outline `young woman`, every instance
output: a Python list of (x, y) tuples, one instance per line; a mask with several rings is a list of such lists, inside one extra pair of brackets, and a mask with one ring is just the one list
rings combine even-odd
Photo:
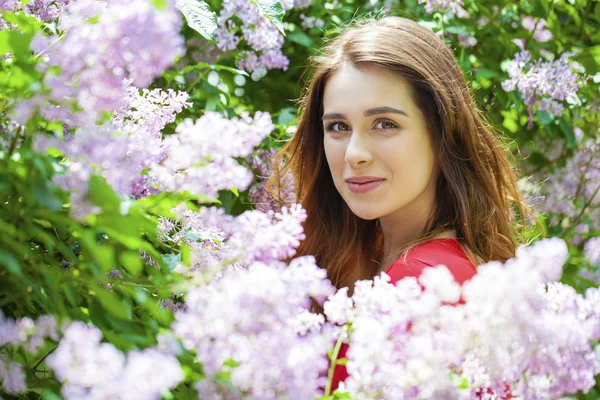
[[(449, 47), (432, 32), (411, 20), (395, 17), (388, 17), (378, 20), (370, 20), (343, 32), (327, 45), (322, 55), (313, 59), (316, 69), (303, 99), (297, 132), (277, 156), (284, 165), (280, 173), (291, 172), (295, 179), (296, 194), (309, 215), (304, 227), (306, 236), (298, 251), (298, 255), (313, 254), (335, 285), (351, 289), (358, 279), (371, 279), (383, 271), (392, 277), (392, 283), (407, 276), (417, 276), (425, 267), (445, 264), (461, 284), (474, 275), (477, 265), (492, 260), (504, 261), (514, 255), (519, 240), (517, 221), (530, 213), (518, 190), (516, 176), (499, 141), (476, 107), (462, 73)], [(334, 387), (346, 377), (345, 368), (337, 366)], [(278, 176), (273, 176), (270, 186), (276, 196)]]

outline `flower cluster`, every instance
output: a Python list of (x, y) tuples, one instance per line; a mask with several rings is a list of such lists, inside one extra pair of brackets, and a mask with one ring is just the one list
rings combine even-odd
[(418, 0), (419, 5), (425, 3), (425, 8), (426, 12), (430, 13), (439, 12), (445, 12), (450, 10), (457, 16), (461, 18), (465, 18), (469, 16), (468, 12), (461, 7), (464, 4), (462, 0)]
[[(266, 72), (271, 69), (287, 69), (289, 62), (288, 58), (283, 55), (281, 48), (284, 42), (284, 38), (277, 28), (266, 16), (262, 14), (257, 4), (249, 0), (223, 0), (223, 6), (218, 17), (218, 27), (215, 33), (218, 48), (222, 51), (231, 51), (237, 49), (243, 39), (251, 50), (242, 52), (243, 56), (238, 62), (238, 68), (251, 72), (260, 71)], [(301, 8), (308, 6), (311, 0), (286, 0), (281, 2), (285, 11), (294, 7)]]
[(460, 289), (444, 266), (426, 269), (419, 279), (408, 277), (391, 286), (385, 273), (371, 281), (359, 281), (351, 298), (342, 290), (323, 304), (328, 320), (340, 324), (351, 323), (347, 368), (350, 375), (343, 388), (355, 398), (446, 398), (467, 399), (486, 391), (505, 397), (507, 389), (523, 398), (558, 398), (563, 395), (588, 390), (595, 385), (594, 376), (600, 372), (600, 365), (591, 344), (599, 338), (598, 302), (600, 295), (598, 289), (589, 290), (584, 296), (577, 294), (571, 287), (553, 281), (560, 278), (568, 253), (567, 245), (561, 239), (548, 239), (527, 248), (518, 249), (516, 257), (504, 263), (492, 262), (479, 266), (477, 274)]
[[(290, 264), (254, 262), (245, 269), (228, 268), (221, 277), (209, 285), (191, 289), (186, 296), (187, 311), (177, 312), (173, 330), (188, 350), (195, 351), (198, 361), (202, 363), (207, 379), (197, 383), (196, 388), (202, 398), (253, 399), (267, 400), (284, 398), (297, 399), (319, 398), (319, 388), (325, 384), (325, 371), (328, 365), (327, 352), (332, 343), (332, 332), (322, 328), (323, 318), (308, 311), (312, 298), (320, 303), (335, 290), (330, 282), (325, 279), (325, 271), (316, 266), (313, 256), (294, 259)], [(220, 384), (214, 380), (224, 374), (230, 377), (230, 381), (238, 390)]]
[[(27, 317), (17, 320), (6, 318), (0, 310), (0, 348), (10, 345), (23, 347), (27, 352), (35, 354), (47, 337), (53, 340), (58, 340), (58, 333), (56, 327), (56, 322), (52, 316), (43, 316), (34, 321)], [(22, 366), (13, 362), (4, 360), (0, 355), (0, 380), (2, 383), (3, 390), (9, 393), (17, 393), (26, 391), (25, 376)]]
[[(179, 243), (184, 240), (191, 249), (191, 271), (200, 270), (205, 278), (220, 273), (223, 268), (230, 265), (245, 266), (255, 262), (271, 263), (293, 257), (300, 242), (305, 238), (302, 225), (306, 218), (306, 211), (298, 204), (283, 208), (278, 212), (270, 211), (265, 213), (254, 210), (249, 210), (236, 217), (229, 216), (221, 209), (213, 207), (203, 207), (197, 212), (177, 208), (178, 222), (163, 219), (160, 227), (163, 241)], [(175, 270), (182, 273), (188, 269), (179, 264)]]
[(600, 229), (600, 140), (588, 139), (576, 153), (569, 159), (564, 167), (556, 170), (549, 176), (544, 173), (538, 173), (535, 178), (538, 182), (544, 182), (541, 193), (544, 197), (538, 206), (551, 217), (550, 222), (557, 225), (565, 222), (572, 226), (577, 234), (574, 239), (574, 244), (580, 244), (583, 236), (591, 230)]
[[(41, 21), (48, 22), (58, 20), (71, 0), (32, 0), (26, 4), (21, 8), (21, 0), (0, 0), (0, 11), (11, 11), (15, 12), (21, 9), (28, 15), (36, 18)], [(4, 19), (0, 17), (0, 30), (8, 28), (9, 24)]]
[(80, 322), (74, 322), (65, 330), (64, 335), (57, 348), (47, 359), (48, 366), (53, 369), (57, 378), (63, 383), (62, 394), (67, 399), (79, 399), (83, 398), (98, 399), (160, 399), (164, 391), (176, 387), (183, 378), (183, 372), (177, 358), (172, 354), (158, 349), (150, 348), (125, 354), (109, 343), (101, 343), (102, 334), (99, 329)]
[(507, 67), (509, 79), (502, 82), (502, 88), (506, 91), (519, 91), (527, 107), (529, 115), (528, 128), (533, 127), (533, 119), (535, 110), (543, 110), (554, 116), (561, 116), (564, 111), (563, 101), (570, 95), (574, 95), (584, 83), (585, 78), (580, 75), (580, 71), (574, 71), (569, 62), (569, 54), (564, 54), (558, 59), (551, 61), (543, 61), (539, 58), (536, 62), (531, 61), (530, 51), (524, 50), (515, 55), (514, 59), (510, 61)]
[(144, 89), (141, 93), (138, 88), (128, 85), (127, 90), (126, 105), (114, 113), (112, 122), (99, 126), (78, 127), (74, 134), (67, 135), (65, 140), (37, 136), (36, 149), (42, 152), (51, 146), (60, 149), (67, 158), (65, 174), (56, 176), (54, 182), (72, 193), (71, 198), (74, 216), (82, 220), (89, 214), (98, 211), (97, 207), (91, 204), (87, 199), (88, 182), (93, 173), (104, 177), (116, 192), (124, 196), (141, 197), (156, 191), (147, 178), (140, 173), (154, 163), (161, 161), (165, 155), (162, 143), (162, 136), (161, 132), (165, 125), (174, 121), (175, 115), (190, 104), (186, 93), (180, 92)]
[(235, 157), (248, 157), (252, 151), (274, 128), (270, 114), (257, 112), (253, 118), (246, 112), (239, 118), (228, 119), (215, 112), (209, 112), (195, 122), (190, 119), (185, 120), (176, 129), (176, 134), (165, 138), (166, 156), (160, 164), (156, 163), (151, 167), (149, 175), (159, 183), (162, 189), (173, 191), (188, 191), (193, 194), (202, 195), (215, 199), (218, 195), (218, 191), (235, 188), (243, 191), (250, 186), (253, 180), (253, 175), (249, 169), (239, 164)]
[[(38, 36), (34, 41), (34, 50), (42, 54), (46, 71), (44, 83), (51, 90), (48, 98), (40, 94), (20, 104), (17, 109), (17, 120), (22, 123), (31, 117), (33, 112), (43, 110), (42, 114), (49, 119), (74, 121), (78, 126), (96, 122), (104, 112), (112, 112), (123, 107), (127, 89), (125, 80), (129, 78), (136, 87), (145, 87), (174, 62), (175, 57), (183, 53), (183, 39), (179, 34), (182, 19), (169, 1), (164, 9), (159, 10), (147, 0), (108, 1), (79, 0), (68, 5), (60, 20), (59, 29), (64, 31), (64, 36), (46, 37)], [(81, 111), (75, 113), (74, 108)]]
[(537, 21), (532, 17), (528, 16), (522, 19), (522, 24), (528, 31), (533, 32), (533, 39), (539, 42), (546, 42), (552, 39), (553, 37), (552, 33), (548, 30), (543, 28), (547, 25), (546, 20), (542, 18)]
[(595, 266), (600, 264), (600, 237), (593, 237), (586, 242), (584, 246), (584, 254), (586, 258), (591, 264)]

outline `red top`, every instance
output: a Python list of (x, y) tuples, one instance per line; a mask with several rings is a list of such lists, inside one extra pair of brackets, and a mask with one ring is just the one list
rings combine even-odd
[[(384, 271), (391, 277), (390, 283), (394, 284), (398, 281), (406, 277), (418, 277), (425, 268), (441, 265), (445, 265), (452, 274), (456, 282), (462, 285), (466, 281), (473, 277), (476, 273), (476, 268), (463, 251), (460, 246), (458, 240), (446, 238), (440, 238), (427, 241), (416, 246), (409, 250), (407, 257), (404, 262), (402, 257)], [(344, 381), (349, 375), (345, 365), (336, 365), (334, 372), (332, 384), (332, 391), (338, 388), (340, 382)], [(338, 359), (344, 358), (348, 349), (348, 344), (342, 344)], [(487, 393), (493, 393), (488, 390)]]

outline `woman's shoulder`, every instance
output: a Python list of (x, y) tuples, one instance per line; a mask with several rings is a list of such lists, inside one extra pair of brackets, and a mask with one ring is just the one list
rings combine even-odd
[(391, 278), (392, 284), (408, 276), (418, 277), (425, 268), (441, 265), (445, 265), (453, 275), (456, 281), (461, 285), (476, 274), (476, 268), (463, 251), (458, 240), (449, 238), (438, 238), (427, 241), (416, 246), (409, 250), (406, 258), (402, 257), (396, 261), (385, 271)]

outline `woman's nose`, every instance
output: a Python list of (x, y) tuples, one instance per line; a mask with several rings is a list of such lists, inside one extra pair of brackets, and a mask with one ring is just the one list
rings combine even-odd
[(369, 139), (359, 132), (353, 132), (351, 136), (346, 149), (345, 160), (347, 163), (354, 167), (361, 166), (370, 163), (373, 157), (372, 152), (369, 145)]

